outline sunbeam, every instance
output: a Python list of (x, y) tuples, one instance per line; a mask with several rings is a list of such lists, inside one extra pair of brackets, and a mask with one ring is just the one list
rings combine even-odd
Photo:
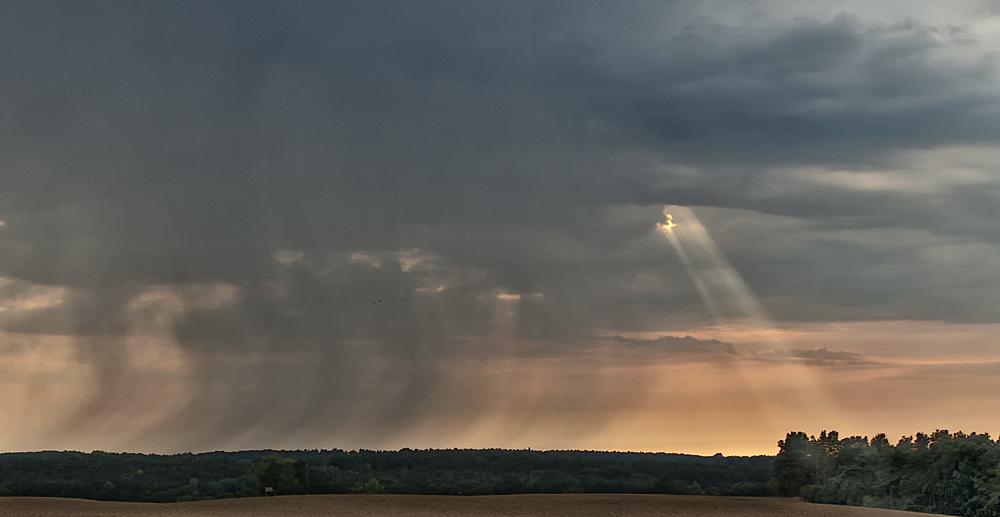
[[(740, 275), (729, 263), (708, 232), (689, 207), (666, 205), (663, 212), (667, 220), (656, 226), (675, 250), (717, 327), (729, 326), (739, 328), (738, 333), (749, 336), (770, 351), (788, 352), (791, 348), (780, 336), (764, 309)], [(797, 409), (791, 413), (809, 413), (822, 416), (825, 420), (844, 421), (837, 418), (837, 411), (828, 400), (812, 372), (802, 364), (789, 368), (791, 376), (788, 380), (798, 389), (794, 398)], [(769, 410), (764, 415), (772, 426), (786, 425), (774, 410), (774, 406), (770, 404), (760, 404)], [(755, 375), (747, 375), (746, 369), (741, 367), (739, 371), (760, 400), (762, 391), (753, 383)]]

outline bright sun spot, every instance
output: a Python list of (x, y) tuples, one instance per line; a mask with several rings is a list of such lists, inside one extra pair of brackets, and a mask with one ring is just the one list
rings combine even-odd
[(666, 217), (666, 223), (657, 223), (657, 227), (664, 233), (671, 231), (677, 224), (673, 222), (673, 216), (665, 211), (663, 212)]

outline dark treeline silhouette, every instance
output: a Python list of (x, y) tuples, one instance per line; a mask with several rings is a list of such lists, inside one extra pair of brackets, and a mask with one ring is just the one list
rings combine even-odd
[(125, 501), (167, 502), (264, 495), (264, 487), (272, 487), (278, 495), (333, 493), (380, 493), (470, 495), (532, 493), (661, 493), (739, 495), (768, 495), (773, 456), (725, 457), (720, 454), (710, 457), (677, 454), (574, 451), (474, 450), (404, 450), (396, 451), (254, 451), (164, 455), (94, 452), (41, 452), (0, 454), (0, 496), (53, 496)]
[(871, 438), (854, 436), (842, 439), (836, 431), (822, 432), (818, 438), (801, 432), (792, 432), (779, 442), (779, 452), (773, 462), (774, 476), (771, 485), (782, 496), (800, 496), (811, 502), (866, 506), (977, 517), (1000, 516), (1000, 446), (986, 434), (950, 433), (944, 429), (927, 435), (922, 433), (904, 437), (892, 446), (883, 433)]

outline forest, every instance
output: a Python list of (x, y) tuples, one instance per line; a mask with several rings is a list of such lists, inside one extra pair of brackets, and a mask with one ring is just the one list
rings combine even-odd
[(779, 451), (773, 462), (774, 476), (771, 485), (782, 496), (800, 496), (809, 502), (865, 506), (964, 516), (1000, 516), (1000, 446), (986, 434), (950, 433), (946, 430), (938, 430), (930, 434), (918, 433), (913, 436), (904, 436), (893, 446), (883, 433), (871, 438), (854, 436), (841, 439), (836, 431), (820, 433), (819, 437), (809, 436), (802, 432), (792, 432), (779, 442)]
[(818, 437), (792, 431), (779, 441), (777, 456), (703, 456), (661, 453), (471, 449), (375, 451), (311, 450), (281, 451), (267, 450), (166, 455), (100, 452), (29, 452), (0, 454), (0, 496), (48, 496), (143, 502), (170, 502), (263, 495), (268, 486), (278, 495), (366, 493), (472, 495), (534, 493), (650, 493), (801, 497), (810, 502), (875, 507), (976, 517), (1000, 516), (1000, 446), (986, 434), (940, 431), (904, 436), (893, 446), (883, 433), (871, 438), (855, 436), (840, 438), (838, 431), (822, 431)]
[(531, 493), (659, 493), (767, 496), (773, 456), (726, 457), (719, 454), (709, 457), (678, 454), (575, 451), (485, 450), (404, 450), (396, 451), (358, 451), (322, 450), (218, 452), (168, 455), (92, 452), (40, 452), (0, 454), (0, 496), (48, 496), (143, 502), (169, 502), (263, 495), (268, 486), (278, 495), (348, 493), (473, 495)]

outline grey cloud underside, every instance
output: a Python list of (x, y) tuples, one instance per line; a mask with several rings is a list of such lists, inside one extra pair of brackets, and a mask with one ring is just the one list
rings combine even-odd
[(835, 351), (823, 348), (814, 350), (806, 349), (776, 350), (761, 353), (751, 352), (749, 358), (753, 360), (771, 362), (803, 364), (807, 366), (841, 370), (858, 369), (883, 368), (893, 365), (867, 358), (864, 354), (853, 352)]
[[(93, 365), (108, 393), (127, 385), (128, 372), (114, 358), (137, 323), (129, 304), (152, 286), (218, 284), (237, 288), (233, 303), (182, 311), (171, 325), (172, 335), (198, 365), (191, 379), (205, 402), (191, 407), (186, 423), (208, 418), (217, 434), (261, 423), (257, 402), (279, 404), (289, 392), (305, 393), (275, 429), (293, 429), (315, 418), (310, 407), (362, 416), (365, 399), (381, 401), (364, 420), (388, 432), (418, 420), (427, 396), (442, 384), (441, 360), (459, 357), (570, 355), (590, 349), (595, 331), (689, 328), (707, 317), (680, 263), (655, 229), (663, 203), (715, 207), (698, 212), (731, 261), (777, 318), (790, 320), (898, 318), (991, 321), (1000, 319), (988, 256), (1000, 238), (995, 221), (999, 183), (949, 184), (932, 191), (863, 191), (782, 175), (784, 169), (893, 170), (903, 151), (1000, 143), (994, 56), (965, 29), (912, 20), (895, 24), (849, 16), (781, 22), (765, 28), (738, 27), (691, 14), (684, 4), (445, 3), (418, 6), (361, 2), (320, 4), (228, 4), (168, 6), (18, 4), (0, 20), (0, 221), (0, 276), (71, 290), (61, 304), (0, 315), (0, 327), (10, 332), (77, 336), (82, 360)], [(976, 261), (927, 276), (938, 264), (927, 249), (965, 249)], [(428, 269), (407, 270), (395, 254), (413, 248), (436, 257)], [(725, 343), (658, 342), (666, 351), (725, 352)], [(801, 361), (856, 365), (862, 359), (796, 355)], [(384, 257), (379, 268), (345, 259), (356, 251)], [(284, 265), (274, 258), (280, 249), (302, 254), (302, 261)], [(409, 303), (375, 309), (372, 300), (404, 296)], [(499, 335), (517, 345), (492, 349), (481, 341)], [(232, 410), (212, 417), (220, 401), (236, 401)], [(510, 304), (518, 309), (516, 323), (502, 325)], [(496, 298), (506, 292), (522, 295), (515, 303)], [(886, 248), (879, 243), (904, 237), (901, 245)]]
[(611, 341), (617, 344), (626, 344), (653, 347), (662, 352), (678, 354), (695, 353), (718, 356), (737, 355), (732, 343), (728, 343), (717, 340), (700, 340), (688, 335), (683, 337), (667, 336), (649, 340), (640, 340), (624, 338), (620, 336), (614, 336)]

